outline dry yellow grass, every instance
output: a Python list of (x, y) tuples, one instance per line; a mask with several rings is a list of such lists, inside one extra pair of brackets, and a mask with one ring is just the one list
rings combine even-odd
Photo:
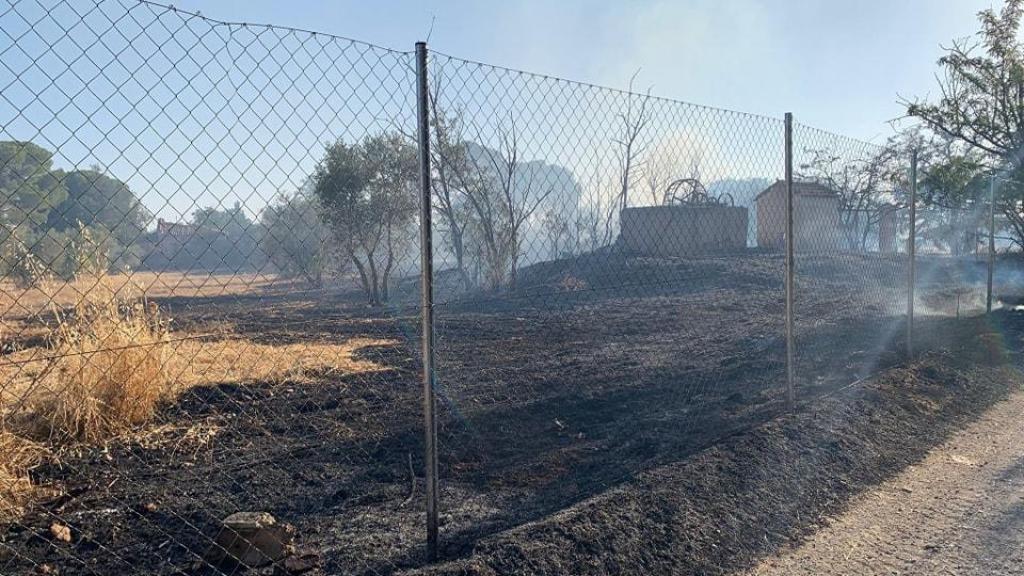
[(28, 288), (16, 287), (13, 282), (0, 282), (0, 315), (8, 320), (34, 316), (48, 311), (53, 304), (59, 307), (73, 307), (82, 301), (91, 299), (96, 289), (106, 293), (112, 291), (123, 299), (144, 293), (148, 298), (181, 297), (198, 298), (202, 297), (243, 295), (281, 285), (285, 282), (273, 275), (263, 274), (229, 274), (169, 272), (131, 271), (127, 273), (110, 274), (98, 279), (94, 277), (85, 277), (66, 282), (51, 282), (45, 285)]
[(6, 431), (0, 431), (0, 522), (23, 513), (25, 506), (43, 491), (32, 484), (28, 474), (30, 469), (38, 464), (44, 458), (46, 451), (42, 446)]
[[(365, 347), (393, 345), (391, 340), (356, 338), (339, 344), (331, 343), (264, 344), (225, 335), (216, 339), (202, 338), (190, 339), (188, 335), (173, 332), (166, 345), (165, 368), (168, 378), (169, 397), (193, 387), (230, 383), (283, 382), (309, 383), (320, 377), (377, 371), (387, 368), (371, 361), (356, 358), (357, 351)], [(32, 399), (44, 394), (51, 382), (43, 380), (55, 350), (43, 348), (30, 348), (7, 356), (9, 364), (0, 367), (0, 406), (10, 409), (32, 404)]]
[(33, 435), (54, 442), (99, 442), (149, 421), (154, 413), (157, 405), (171, 390), (169, 372), (169, 336), (160, 318), (158, 309), (141, 301), (126, 300), (110, 292), (98, 299), (79, 304), (71, 315), (58, 317), (58, 325), (53, 335), (50, 356), (34, 384), (37, 393), (29, 400), (29, 418), (25, 425)]
[[(130, 432), (138, 432), (150, 421), (161, 404), (170, 401), (188, 388), (225, 383), (274, 382), (311, 382), (320, 377), (379, 370), (384, 367), (354, 356), (363, 347), (392, 344), (385, 340), (353, 339), (343, 343), (296, 343), (280, 345), (257, 343), (227, 334), (214, 339), (169, 331), (156, 306), (132, 295), (136, 288), (131, 284), (107, 277), (95, 281), (81, 280), (91, 288), (80, 294), (71, 293), (73, 312), (66, 311), (58, 293), (60, 289), (41, 283), (39, 305), (48, 307), (57, 324), (48, 330), (47, 344), (6, 354), (0, 368), (0, 426), (0, 456), (0, 514), (17, 512), (36, 489), (30, 483), (26, 471), (41, 458), (46, 446), (56, 448), (81, 443), (98, 444)], [(249, 289), (253, 285), (243, 281), (235, 287)], [(228, 288), (223, 283), (216, 293)]]
[(309, 382), (312, 376), (326, 376), (377, 371), (385, 368), (373, 362), (356, 358), (355, 353), (360, 349), (371, 346), (385, 346), (393, 343), (387, 340), (356, 338), (342, 344), (320, 343), (302, 343), (271, 345), (236, 339), (212, 341), (187, 340), (175, 344), (175, 355), (178, 359), (177, 370), (174, 376), (178, 389), (229, 382)]

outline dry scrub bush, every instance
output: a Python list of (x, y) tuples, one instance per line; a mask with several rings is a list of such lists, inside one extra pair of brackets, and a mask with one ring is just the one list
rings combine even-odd
[[(170, 392), (171, 350), (167, 326), (157, 307), (113, 288), (102, 275), (80, 280), (85, 287), (70, 312), (51, 304), (50, 311), (54, 319), (45, 356), (45, 365), (24, 392), (4, 399), (9, 402), (20, 396), (26, 401), (0, 406), (0, 519), (16, 516), (43, 488), (32, 484), (27, 472), (49, 453), (40, 442), (53, 447), (78, 443), (100, 443), (143, 424), (152, 418), (158, 404)], [(38, 289), (52, 293), (53, 283), (40, 274), (34, 282)]]
[[(343, 343), (304, 343), (269, 345), (234, 339), (174, 338), (156, 305), (135, 296), (125, 280), (115, 281), (97, 270), (92, 276), (80, 275), (73, 284), (55, 282), (30, 261), (32, 284), (48, 304), (49, 315), (35, 314), (36, 324), (48, 327), (47, 346), (15, 351), (19, 359), (31, 359), (31, 366), (0, 373), (0, 518), (17, 513), (47, 488), (32, 485), (27, 472), (44, 458), (59, 458), (64, 447), (86, 444), (100, 444), (143, 427), (154, 418), (157, 408), (186, 388), (226, 382), (313, 382), (312, 376), (380, 370), (385, 367), (355, 357), (355, 351), (367, 346), (391, 345), (390, 341), (356, 338)], [(60, 290), (65, 296), (58, 305), (55, 297)], [(74, 301), (68, 302), (69, 292), (74, 291)]]
[(171, 389), (169, 362), (171, 358), (168, 332), (156, 306), (116, 294), (97, 279), (96, 284), (68, 315), (57, 314), (57, 325), (52, 338), (52, 358), (36, 382), (40, 392), (31, 405), (32, 435), (54, 442), (76, 442), (97, 443), (141, 425), (152, 418), (158, 403)]
[(10, 329), (6, 321), (0, 318), (0, 355), (4, 354), (8, 354), (14, 351), (14, 346), (13, 339), (8, 340), (13, 336), (13, 330)]
[(40, 490), (29, 479), (29, 470), (40, 462), (45, 454), (45, 449), (39, 445), (6, 431), (0, 431), (0, 522), (21, 514), (24, 508)]
[(590, 288), (586, 281), (570, 274), (564, 274), (557, 285), (558, 289), (563, 292), (573, 292), (584, 291)]

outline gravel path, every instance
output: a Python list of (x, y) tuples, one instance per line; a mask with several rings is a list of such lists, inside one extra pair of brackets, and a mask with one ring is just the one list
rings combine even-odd
[(1024, 575), (1024, 390), (989, 410), (984, 417), (931, 451), (925, 459), (874, 490), (855, 499), (849, 508), (797, 548), (767, 559), (750, 572), (750, 576), (788, 575)]

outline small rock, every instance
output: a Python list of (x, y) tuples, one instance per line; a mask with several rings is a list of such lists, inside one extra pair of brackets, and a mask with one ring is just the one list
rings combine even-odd
[(270, 514), (265, 512), (239, 512), (229, 516), (222, 521), (223, 526), (216, 537), (213, 545), (205, 556), (206, 562), (213, 566), (241, 565), (251, 568), (262, 567), (281, 560), (288, 556), (295, 529), (290, 524), (280, 523)]
[(225, 527), (241, 531), (246, 531), (257, 530), (273, 526), (277, 523), (275, 517), (266, 512), (238, 512), (228, 516), (222, 522)]
[(72, 536), (71, 529), (67, 526), (58, 522), (53, 522), (50, 527), (49, 530), (54, 539), (64, 542), (70, 543), (72, 540)]

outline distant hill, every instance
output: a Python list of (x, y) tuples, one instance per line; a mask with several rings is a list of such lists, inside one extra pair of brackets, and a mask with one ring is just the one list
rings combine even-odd
[[(579, 204), (582, 196), (582, 188), (571, 171), (563, 166), (547, 163), (541, 160), (520, 161), (516, 169), (514, 192), (517, 197), (529, 190), (531, 203), (542, 196), (547, 195), (525, 228), (523, 242), (523, 263), (547, 259), (551, 257), (547, 243), (543, 237), (540, 223), (546, 213), (556, 213), (570, 219), (580, 208)], [(490, 170), (496, 161), (500, 167), (504, 159), (501, 152), (474, 142), (467, 142), (467, 152), (482, 170)]]
[(770, 179), (766, 178), (749, 178), (745, 179), (725, 179), (713, 181), (705, 186), (710, 195), (717, 196), (726, 193), (730, 194), (734, 200), (736, 206), (753, 207), (754, 200), (759, 193), (764, 190), (774, 182)]
[[(550, 193), (544, 203), (546, 207), (562, 210), (576, 210), (582, 193), (581, 187), (570, 170), (562, 166), (547, 163), (541, 160), (520, 161), (517, 170), (515, 189), (519, 191), (525, 191), (529, 185), (533, 188), (532, 196), (536, 197), (550, 190)], [(474, 142), (468, 142), (466, 146), (469, 154), (482, 169), (489, 169), (496, 161), (500, 163), (504, 160), (500, 152)]]

